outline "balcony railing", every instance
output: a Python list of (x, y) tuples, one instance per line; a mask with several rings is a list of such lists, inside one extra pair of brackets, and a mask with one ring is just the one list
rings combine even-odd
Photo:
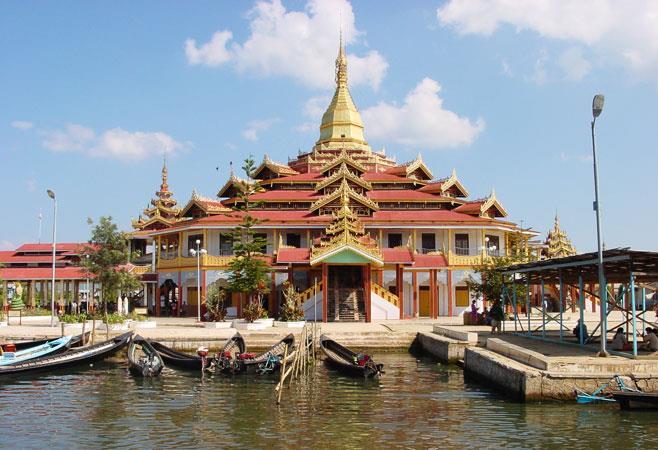
[(494, 257), (498, 257), (502, 255), (501, 251), (498, 249), (494, 249), (488, 248), (486, 252), (487, 256)]
[(476, 253), (472, 253), (469, 247), (457, 246), (455, 246), (455, 248), (454, 252), (456, 255), (463, 256), (472, 256), (476, 255)]
[(423, 254), (427, 254), (435, 252), (437, 252), (437, 249), (435, 248), (421, 248), (421, 251), (419, 251)]

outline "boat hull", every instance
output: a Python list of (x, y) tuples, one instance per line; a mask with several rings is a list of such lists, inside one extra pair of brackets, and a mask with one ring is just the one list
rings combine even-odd
[[(131, 340), (128, 350), (129, 370), (133, 376), (142, 377), (158, 377), (164, 368), (164, 364), (163, 360), (157, 351), (153, 347), (149, 341), (138, 335)], [(144, 356), (139, 356), (140, 352)]]
[(612, 392), (613, 397), (619, 404), (621, 408), (625, 410), (646, 409), (658, 409), (658, 393), (630, 392)]
[(325, 357), (325, 364), (334, 369), (348, 376), (364, 378), (376, 378), (380, 376), (383, 368), (383, 364), (376, 364), (370, 358), (368, 363), (363, 365), (358, 364), (359, 354), (340, 344), (324, 335), (320, 339), (320, 345)]
[(86, 365), (108, 358), (122, 349), (128, 344), (132, 334), (129, 332), (104, 342), (99, 343), (91, 346), (74, 349), (62, 354), (50, 356), (12, 366), (0, 367), (0, 375), (24, 374), (22, 373), (56, 370), (85, 364)]

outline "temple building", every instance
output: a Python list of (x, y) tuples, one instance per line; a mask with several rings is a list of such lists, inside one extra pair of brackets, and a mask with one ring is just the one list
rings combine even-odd
[[(284, 282), (291, 281), (301, 294), (307, 318), (328, 321), (364, 321), (457, 315), (469, 307), (472, 297), (465, 282), (473, 268), (489, 258), (508, 254), (513, 244), (522, 246), (538, 233), (522, 229), (507, 219), (508, 212), (493, 191), (485, 197), (473, 199), (454, 169), (438, 179), (419, 155), (411, 161), (400, 163), (382, 151), (374, 151), (367, 142), (363, 122), (348, 88), (347, 60), (342, 43), (336, 61), (335, 93), (322, 119), (319, 138), (310, 151), (300, 152), (286, 163), (276, 162), (265, 155), (253, 175), (263, 189), (249, 198), (258, 205), (250, 214), (261, 221), (257, 230), (268, 243), (261, 251), (271, 267), (271, 291), (265, 300), (270, 316), (276, 316), (281, 301)], [(167, 185), (167, 167), (162, 172), (162, 185), (151, 204), (134, 223), (133, 246), (144, 253), (144, 262), (150, 261), (150, 275), (158, 280), (148, 298), (148, 306), (156, 315), (167, 314), (197, 315), (197, 286), (201, 284), (201, 300), (209, 283), (228, 278), (227, 266), (233, 254), (230, 232), (241, 220), (241, 215), (232, 209), (244, 200), (238, 195), (245, 183), (232, 172), (213, 200), (195, 193), (179, 210)], [(233, 293), (228, 314), (240, 316), (243, 298)], [(207, 253), (199, 256), (200, 276), (197, 280), (197, 258), (190, 254), (198, 240)]]

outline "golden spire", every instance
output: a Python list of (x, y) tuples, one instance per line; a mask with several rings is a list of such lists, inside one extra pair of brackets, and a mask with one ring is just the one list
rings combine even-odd
[(164, 156), (163, 159), (163, 166), (161, 174), (162, 181), (161, 183), (160, 192), (168, 192), (168, 185), (167, 181), (168, 177), (168, 170), (166, 164), (166, 156)]
[(335, 62), (335, 72), (336, 90), (331, 102), (323, 116), (320, 128), (320, 138), (315, 145), (324, 149), (333, 149), (350, 148), (361, 149), (370, 151), (370, 148), (365, 140), (363, 123), (359, 112), (351, 96), (348, 87), (347, 59), (341, 30), (339, 44), (339, 52)]

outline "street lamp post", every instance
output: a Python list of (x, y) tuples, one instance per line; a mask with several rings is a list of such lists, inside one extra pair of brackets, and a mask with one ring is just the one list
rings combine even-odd
[(601, 219), (600, 215), (601, 205), (599, 197), (598, 169), (596, 153), (595, 138), (595, 124), (597, 117), (601, 114), (604, 104), (604, 95), (596, 94), (593, 99), (592, 108), (593, 119), (591, 123), (591, 130), (593, 158), (594, 185), (595, 195), (594, 209), (596, 213), (597, 239), (598, 265), (599, 291), (600, 304), (601, 338), (599, 356), (605, 357), (609, 354), (606, 349), (607, 329), (607, 290), (604, 271), (603, 259), (602, 240)]
[(52, 269), (51, 292), (51, 327), (54, 327), (55, 309), (54, 304), (55, 292), (55, 288), (56, 270), (55, 266), (56, 256), (56, 234), (57, 212), (57, 202), (54, 190), (47, 189), (47, 194), (53, 201), (53, 220), (52, 243)]
[(201, 288), (200, 265), (200, 257), (208, 252), (204, 249), (200, 248), (201, 241), (198, 238), (195, 243), (196, 243), (196, 250), (191, 248), (190, 253), (193, 257), (196, 256), (197, 260), (197, 321), (201, 322)]

